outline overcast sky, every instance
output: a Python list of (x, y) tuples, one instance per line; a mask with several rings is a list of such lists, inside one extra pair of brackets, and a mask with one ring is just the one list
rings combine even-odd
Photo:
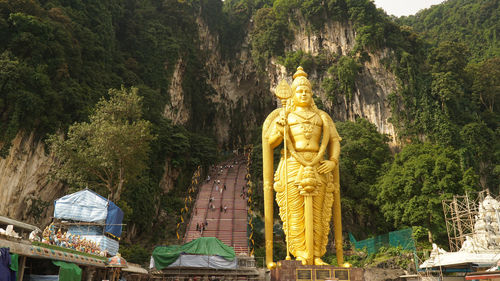
[(433, 5), (438, 4), (445, 1), (443, 0), (374, 0), (375, 5), (379, 8), (384, 9), (388, 15), (394, 15), (398, 17), (412, 15), (416, 14), (419, 10), (431, 7)]

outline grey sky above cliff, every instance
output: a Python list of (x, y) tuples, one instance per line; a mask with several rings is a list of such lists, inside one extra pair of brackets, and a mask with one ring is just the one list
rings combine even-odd
[(433, 5), (438, 4), (445, 1), (443, 0), (374, 0), (375, 5), (379, 8), (381, 8), (385, 10), (387, 14), (392, 15), (399, 16), (397, 17), (412, 15), (416, 14), (419, 10), (431, 7)]

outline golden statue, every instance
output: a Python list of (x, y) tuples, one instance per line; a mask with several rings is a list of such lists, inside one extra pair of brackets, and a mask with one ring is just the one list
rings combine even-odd
[[(342, 238), (340, 204), (339, 170), (338, 165), (341, 138), (338, 134), (333, 121), (328, 114), (317, 108), (314, 102), (311, 85), (302, 67), (298, 67), (291, 87), (284, 80), (280, 82), (276, 90), (276, 94), (281, 101), (282, 107), (275, 110), (264, 121), (262, 136), (263, 157), (264, 200), (266, 253), (266, 266), (271, 269), (277, 265), (273, 262), (273, 188), (276, 193), (276, 200), (279, 207), (279, 214), (282, 221), (287, 243), (287, 260), (291, 259), (289, 253), (305, 265), (327, 265), (321, 258), (325, 253), (327, 244), (333, 205), (334, 213), (334, 228), (337, 259), (339, 266), (343, 264)], [(281, 152), (281, 158), (273, 178), (273, 150), (283, 142), (284, 148)]]

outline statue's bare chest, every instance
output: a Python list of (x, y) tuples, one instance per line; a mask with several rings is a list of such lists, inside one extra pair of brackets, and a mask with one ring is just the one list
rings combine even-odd
[(295, 144), (295, 148), (299, 151), (301, 150), (308, 151), (317, 151), (319, 148), (319, 143), (320, 141), (323, 123), (321, 118), (316, 112), (310, 111), (303, 112), (291, 112), (288, 116), (288, 123), (290, 127), (290, 131), (292, 139)]

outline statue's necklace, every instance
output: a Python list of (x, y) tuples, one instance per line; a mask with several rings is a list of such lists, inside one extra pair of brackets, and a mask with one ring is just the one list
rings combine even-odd
[(300, 124), (302, 129), (303, 129), (304, 135), (304, 137), (308, 140), (312, 138), (313, 134), (313, 130), (315, 125), (317, 125), (315, 121), (314, 123), (309, 119), (311, 119), (317, 114), (313, 112), (308, 116), (304, 116), (298, 113), (299, 112), (294, 112), (298, 117), (302, 119)]

